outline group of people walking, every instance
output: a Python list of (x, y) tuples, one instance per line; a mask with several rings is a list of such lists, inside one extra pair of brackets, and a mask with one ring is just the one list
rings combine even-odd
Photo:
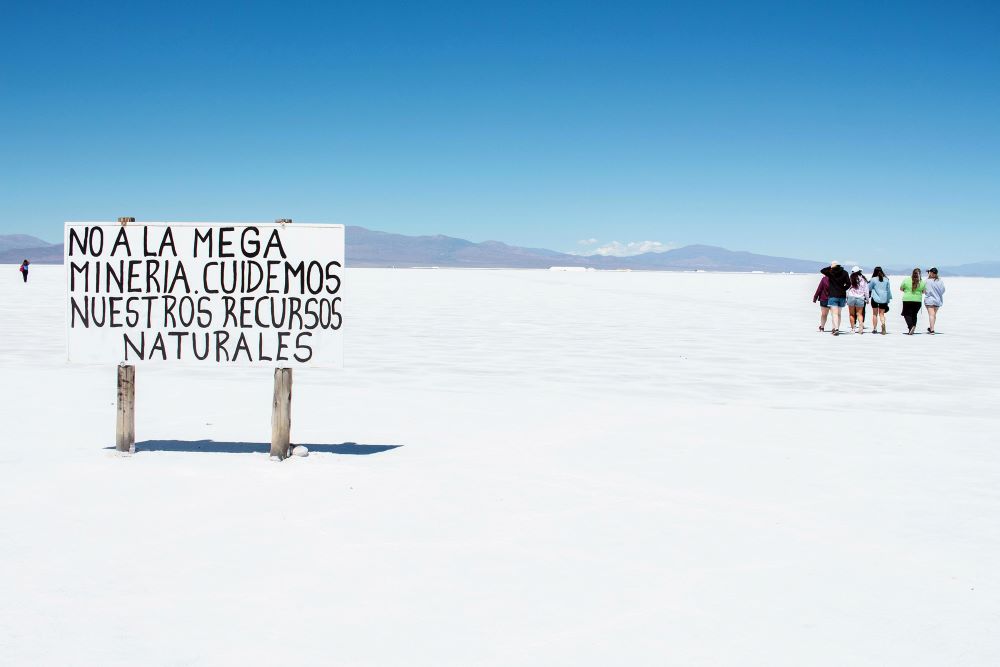
[[(875, 267), (870, 278), (866, 278), (860, 267), (854, 266), (849, 274), (838, 262), (834, 262), (821, 270), (823, 276), (814, 294), (813, 301), (820, 303), (821, 313), (819, 331), (826, 331), (827, 319), (832, 319), (832, 335), (840, 335), (843, 307), (848, 309), (849, 322), (852, 333), (864, 334), (865, 329), (866, 311), (870, 305), (872, 312), (872, 332), (885, 335), (887, 331), (886, 317), (893, 294), (890, 281), (881, 267)], [(914, 335), (917, 325), (917, 319), (922, 303), (927, 309), (929, 320), (928, 334), (935, 334), (938, 310), (942, 307), (945, 288), (936, 268), (931, 268), (925, 281), (919, 268), (915, 268), (910, 277), (904, 279), (899, 285), (899, 290), (902, 294), (902, 315), (908, 328), (907, 335)]]

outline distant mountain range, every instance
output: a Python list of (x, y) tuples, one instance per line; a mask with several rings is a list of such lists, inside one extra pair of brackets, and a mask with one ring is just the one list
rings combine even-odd
[[(349, 225), (346, 229), (346, 252), (348, 267), (401, 267), (522, 268), (581, 267), (610, 270), (634, 269), (639, 270), (750, 272), (759, 271), (774, 273), (814, 273), (828, 262), (769, 256), (704, 245), (693, 245), (662, 252), (653, 252), (625, 257), (575, 255), (544, 249), (512, 246), (496, 241), (474, 242), (442, 235), (426, 236), (412, 236), (374, 231)], [(0, 263), (19, 263), (26, 258), (38, 264), (57, 264), (63, 261), (63, 244), (52, 244), (28, 235), (0, 235)], [(975, 263), (941, 268), (942, 275), (1000, 277), (1000, 261)], [(891, 273), (908, 273), (910, 269), (897, 269)]]
[(58, 264), (63, 262), (63, 243), (52, 244), (32, 236), (20, 234), (0, 235), (0, 263), (20, 264), (23, 259), (29, 259), (32, 263), (47, 264)]

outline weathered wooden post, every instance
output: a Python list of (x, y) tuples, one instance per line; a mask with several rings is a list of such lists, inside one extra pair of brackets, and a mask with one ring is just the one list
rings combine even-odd
[[(280, 368), (275, 368), (274, 375), (272, 410), (272, 427), (270, 455), (282, 461), (290, 455), (290, 419), (292, 384), (292, 368)], [(292, 219), (280, 219), (275, 221), (283, 226), (291, 223)]]
[(272, 408), (272, 430), (270, 455), (279, 459), (288, 458), (290, 451), (290, 414), (293, 376), (291, 368), (274, 368), (274, 386)]
[[(135, 453), (135, 417), (134, 413), (135, 403), (135, 366), (122, 363), (117, 367), (117, 404), (116, 427), (116, 450), (125, 453)], [(124, 225), (135, 221), (135, 217), (118, 217), (119, 224)]]
[(119, 452), (128, 453), (134, 453), (135, 447), (135, 421), (134, 417), (135, 395), (135, 365), (119, 364), (117, 375), (117, 407), (116, 430), (116, 448)]

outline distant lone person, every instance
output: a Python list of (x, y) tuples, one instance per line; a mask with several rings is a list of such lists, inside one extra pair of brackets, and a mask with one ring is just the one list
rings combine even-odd
[(24, 259), (19, 269), (22, 275), (23, 281), (26, 283), (28, 279), (29, 265), (30, 263), (28, 259)]

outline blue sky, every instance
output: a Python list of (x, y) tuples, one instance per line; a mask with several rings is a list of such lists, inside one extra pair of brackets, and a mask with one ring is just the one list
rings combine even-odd
[(313, 222), (338, 222), (409, 234), (437, 234), (578, 252), (617, 243), (706, 244), (798, 257), (888, 263), (954, 263), (1000, 257), (1000, 2), (841, 2), (539, 3), (212, 3), (21, 3), (6, 6), (0, 31), (0, 233), (25, 232), (56, 241), (64, 221), (134, 215), (141, 220), (265, 220), (282, 217)]

